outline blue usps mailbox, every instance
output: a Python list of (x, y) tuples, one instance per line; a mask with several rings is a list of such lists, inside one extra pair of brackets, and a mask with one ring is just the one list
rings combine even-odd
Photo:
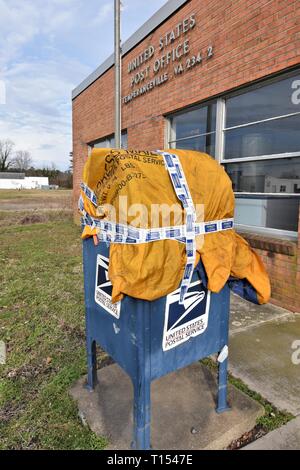
[[(96, 343), (104, 349), (113, 359), (131, 377), (134, 392), (133, 411), (134, 423), (132, 447), (136, 449), (150, 449), (151, 396), (150, 392), (151, 382), (156, 379), (214, 353), (219, 353), (218, 401), (216, 411), (220, 413), (228, 409), (227, 402), (227, 368), (229, 305), (229, 289), (226, 285), (218, 295), (207, 291), (200, 279), (197, 268), (194, 272), (191, 284), (183, 305), (179, 305), (179, 289), (166, 296), (151, 302), (125, 296), (123, 300), (115, 305), (111, 303), (111, 284), (108, 278), (109, 250), (106, 244), (102, 242), (95, 246), (92, 237), (83, 241), (83, 249), (88, 369), (88, 387), (92, 391), (97, 381), (96, 366)], [(202, 393), (199, 389), (199, 401)]]

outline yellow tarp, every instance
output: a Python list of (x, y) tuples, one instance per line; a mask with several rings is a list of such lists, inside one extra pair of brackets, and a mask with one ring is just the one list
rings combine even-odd
[[(93, 217), (105, 219), (110, 218), (114, 215), (108, 205), (113, 206), (116, 210), (116, 221), (135, 225), (138, 216), (140, 220), (140, 226), (145, 228), (153, 226), (153, 204), (160, 205), (165, 204), (170, 206), (179, 204), (161, 155), (149, 152), (106, 149), (93, 149), (84, 167), (83, 181), (97, 196), (99, 207), (95, 207), (82, 192), (85, 210)], [(110, 244), (109, 277), (113, 285), (112, 302), (120, 300), (124, 294), (137, 298), (152, 300), (168, 294), (178, 288), (183, 274), (186, 260), (185, 245), (174, 240), (163, 240), (137, 245)], [(197, 263), (201, 257), (208, 279), (208, 288), (214, 292), (219, 292), (231, 275), (240, 279), (247, 279), (256, 291), (259, 303), (266, 303), (270, 296), (270, 285), (267, 273), (259, 257), (251, 248), (248, 243), (233, 230), (228, 230), (196, 237), (197, 247)], [(234, 196), (231, 182), (223, 168), (207, 154), (188, 150), (172, 150), (179, 158), (188, 183), (194, 204), (199, 206), (197, 222), (232, 218), (234, 214)], [(83, 238), (96, 234), (87, 225), (83, 232)], [(158, 222), (160, 226), (170, 225), (163, 214)], [(149, 210), (140, 214), (135, 204), (142, 204)], [(171, 224), (177, 224), (178, 220), (175, 216), (171, 219)], [(124, 201), (127, 196), (126, 203), (129, 212), (124, 210)], [(119, 214), (120, 200), (122, 209)]]

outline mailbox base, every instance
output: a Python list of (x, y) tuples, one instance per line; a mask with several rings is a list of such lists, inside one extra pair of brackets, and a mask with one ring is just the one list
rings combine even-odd
[[(151, 446), (152, 450), (215, 449), (222, 449), (227, 447), (230, 443), (255, 426), (256, 419), (263, 414), (263, 408), (256, 402), (248, 397), (238, 390), (229, 385), (228, 390), (229, 403), (232, 407), (230, 413), (219, 414), (214, 411), (217, 404), (218, 387), (217, 376), (198, 362), (151, 382)], [(84, 416), (90, 428), (99, 435), (107, 437), (109, 444), (108, 449), (115, 450), (129, 450), (132, 441), (134, 389), (129, 377), (118, 365), (114, 364), (105, 367), (97, 371), (98, 382), (92, 394), (86, 388), (86, 377), (81, 379), (72, 387), (71, 394), (78, 403), (80, 414)]]
[[(227, 368), (229, 309), (230, 301), (229, 288), (226, 284), (219, 293), (210, 292), (202, 281), (200, 265), (195, 268), (185, 303), (179, 304), (179, 289), (163, 297), (150, 301), (132, 298), (125, 295), (120, 303), (112, 304), (112, 286), (109, 280), (109, 248), (104, 242), (95, 246), (91, 238), (83, 241), (83, 253), (86, 317), (86, 334), (88, 377), (87, 386), (89, 390), (93, 390), (97, 381), (96, 360), (96, 343), (128, 374), (133, 385), (133, 448), (138, 449), (149, 449), (151, 445), (151, 383), (168, 374), (185, 367), (218, 352), (219, 369), (218, 392), (218, 410), (227, 408)], [(117, 379), (112, 387), (119, 383)], [(165, 393), (170, 393), (166, 387)]]

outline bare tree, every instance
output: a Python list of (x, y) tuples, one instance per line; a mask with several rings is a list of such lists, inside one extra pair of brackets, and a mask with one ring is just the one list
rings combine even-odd
[(54, 173), (58, 172), (57, 166), (56, 166), (55, 162), (52, 161), (51, 163), (50, 170)]
[(28, 170), (32, 165), (32, 159), (30, 154), (28, 151), (20, 150), (18, 151), (17, 151), (13, 159), (13, 164), (14, 168), (23, 172)]
[(72, 151), (70, 152), (69, 153), (69, 168), (68, 170), (70, 174), (73, 174), (73, 151)]
[(0, 171), (6, 171), (11, 167), (13, 166), (13, 151), (15, 144), (11, 140), (7, 139), (5, 140), (0, 140)]

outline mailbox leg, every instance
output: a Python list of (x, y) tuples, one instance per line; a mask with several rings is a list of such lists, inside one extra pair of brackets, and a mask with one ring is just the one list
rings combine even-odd
[(96, 356), (96, 342), (90, 338), (88, 338), (87, 341), (87, 362), (88, 368), (87, 385), (87, 389), (91, 391), (93, 391), (97, 382), (97, 377)]
[(150, 391), (151, 383), (149, 379), (142, 377), (137, 380), (134, 384), (134, 405), (133, 409), (134, 421), (134, 434), (133, 439), (132, 448), (136, 450), (150, 450), (150, 436), (151, 418)]
[(228, 360), (227, 358), (220, 362), (219, 361), (218, 374), (218, 404), (216, 409), (217, 413), (221, 413), (230, 409), (228, 405), (227, 398), (227, 374)]

